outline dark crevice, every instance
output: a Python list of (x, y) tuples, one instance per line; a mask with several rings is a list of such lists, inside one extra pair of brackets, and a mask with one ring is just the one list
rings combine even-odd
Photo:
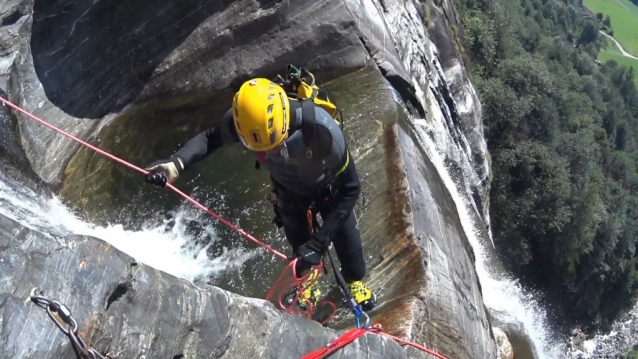
[(184, 355), (183, 354), (179, 354), (174, 356), (173, 355), (173, 359), (183, 359), (184, 357)]
[(131, 283), (121, 283), (116, 286), (116, 287), (111, 294), (107, 299), (106, 308), (107, 312), (111, 304), (120, 299), (126, 294), (131, 287)]
[(426, 112), (416, 95), (416, 90), (410, 82), (410, 81), (397, 73), (392, 73), (382, 66), (377, 58), (374, 54), (379, 51), (373, 51), (363, 36), (359, 35), (359, 40), (373, 60), (374, 60), (378, 68), (382, 75), (397, 92), (403, 100), (409, 112), (413, 115), (419, 114), (418, 117), (425, 118)]
[(278, 4), (282, 2), (282, 0), (258, 0), (260, 7), (261, 10), (266, 10), (270, 9), (274, 7)]
[(230, 344), (232, 340), (232, 337), (230, 331), (230, 327), (228, 332), (224, 338), (220, 340), (214, 349), (212, 355), (212, 357), (217, 358), (221, 358), (227, 352), (230, 347)]
[(16, 7), (11, 13), (7, 15), (1, 20), (0, 25), (1, 27), (12, 25), (16, 23), (22, 16), (22, 15)]

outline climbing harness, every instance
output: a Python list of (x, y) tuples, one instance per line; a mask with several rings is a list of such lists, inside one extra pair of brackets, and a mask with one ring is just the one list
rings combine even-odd
[(83, 338), (78, 332), (78, 325), (71, 312), (65, 305), (57, 301), (46, 298), (38, 288), (33, 288), (30, 295), (30, 300), (40, 307), (46, 310), (47, 314), (56, 325), (69, 339), (77, 358), (82, 359), (115, 359), (119, 356), (111, 352), (103, 355), (93, 348), (87, 345)]
[[(337, 105), (332, 96), (328, 88), (325, 84), (321, 83), (322, 89), (316, 85), (314, 75), (306, 68), (298, 68), (291, 64), (287, 66), (284, 74), (277, 74), (277, 77), (271, 81), (284, 89), (289, 100), (297, 106), (301, 106), (301, 129), (304, 141), (307, 146), (306, 151), (306, 158), (310, 159), (314, 156), (322, 157), (328, 155), (332, 149), (315, 141), (317, 132), (315, 113), (315, 106), (323, 108), (333, 119), (343, 132), (343, 115), (341, 110)], [(255, 161), (255, 168), (260, 170), (261, 164), (265, 161), (265, 156), (263, 152), (259, 152), (258, 157)], [(283, 157), (287, 157), (287, 150), (285, 146), (281, 149)], [(347, 158), (342, 170), (347, 166)], [(294, 116), (294, 107), (291, 115)], [(290, 131), (297, 130), (296, 128)]]
[(325, 326), (336, 314), (337, 308), (335, 304), (328, 300), (319, 301), (316, 305), (308, 301), (306, 309), (302, 309), (300, 305), (300, 298), (303, 294), (305, 290), (316, 284), (320, 277), (318, 274), (313, 280), (308, 280), (313, 271), (316, 270), (320, 273), (325, 270), (323, 263), (316, 266), (312, 266), (308, 273), (297, 279), (296, 267), (299, 260), (300, 259), (296, 258), (291, 260), (274, 284), (268, 291), (265, 299), (269, 301), (275, 301), (282, 309), (288, 313), (301, 316), (312, 320), (312, 316), (317, 312), (318, 308), (325, 307), (329, 308), (330, 312), (326, 318), (320, 322)]
[[(39, 306), (47, 310), (49, 316), (63, 333), (68, 336), (78, 357), (82, 359), (114, 359), (118, 357), (110, 353), (103, 355), (87, 345), (78, 332), (78, 326), (69, 309), (57, 301), (52, 301), (47, 298), (36, 288), (31, 293), (30, 299)], [(278, 284), (269, 290), (269, 294), (277, 286), (296, 286), (301, 289), (305, 288), (301, 284), (309, 277), (296, 278), (296, 268), (297, 258), (291, 258), (264, 243), (245, 231), (209, 209), (181, 191), (171, 184), (166, 182), (166, 187), (172, 190), (189, 202), (243, 237), (262, 247), (276, 256), (290, 262), (280, 277)], [(446, 358), (420, 345), (380, 332), (380, 326), (376, 325), (369, 329), (369, 317), (363, 312), (357, 319), (357, 328), (350, 330), (337, 339), (339, 343), (335, 344), (331, 343), (325, 348), (321, 349), (321, 353), (313, 356), (304, 356), (303, 359), (322, 358), (355, 340), (367, 332), (377, 333), (391, 338), (403, 344), (409, 345), (442, 359)], [(110, 159), (142, 174), (147, 176), (151, 173), (86, 142), (52, 125), (0, 96), (1, 102), (37, 122), (101, 155)], [(366, 316), (366, 325), (360, 329), (360, 316)], [(292, 278), (287, 280), (283, 277), (288, 270), (292, 272)], [(329, 255), (336, 276), (338, 274), (334, 262)], [(324, 270), (323, 263), (314, 268)], [(280, 297), (279, 302), (280, 307), (285, 308)], [(345, 293), (349, 293), (344, 286), (341, 290)], [(340, 287), (344, 284), (342, 277)], [(57, 319), (56, 315), (61, 318), (61, 321)], [(326, 348), (330, 351), (325, 353)]]
[[(297, 278), (297, 266), (299, 259), (294, 256), (289, 256), (291, 261), (272, 287), (271, 287), (266, 296), (267, 300), (272, 301), (278, 291), (277, 302), (282, 309), (289, 313), (299, 315), (311, 319), (318, 309), (323, 306), (331, 307), (331, 311), (327, 318), (321, 321), (322, 325), (326, 325), (336, 314), (337, 308), (333, 302), (325, 300), (319, 302), (315, 305), (309, 300), (306, 309), (301, 309), (300, 300), (299, 298), (304, 296), (304, 292), (315, 285), (318, 281), (322, 272), (328, 273), (322, 260), (319, 265), (312, 266), (304, 276)], [(316, 231), (317, 219), (313, 210), (309, 207), (306, 212), (307, 221), (311, 232)], [(270, 200), (277, 211), (276, 197)], [(311, 275), (315, 270), (317, 274), (316, 277), (309, 281), (308, 280)], [(276, 217), (273, 222), (282, 219)]]

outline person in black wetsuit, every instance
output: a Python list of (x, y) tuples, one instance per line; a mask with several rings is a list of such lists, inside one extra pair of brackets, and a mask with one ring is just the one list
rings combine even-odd
[[(282, 87), (268, 79), (256, 78), (244, 83), (234, 97), (231, 108), (226, 112), (218, 126), (208, 129), (192, 138), (170, 158), (152, 163), (147, 169), (151, 174), (147, 176), (147, 181), (164, 188), (166, 182), (173, 183), (183, 171), (224, 145), (240, 142), (248, 149), (254, 152), (260, 164), (269, 171), (276, 197), (276, 213), (294, 253), (300, 258), (301, 267), (298, 271), (300, 276), (309, 269), (311, 265), (319, 264), (329, 245), (333, 243), (339, 260), (342, 266), (341, 272), (355, 300), (367, 311), (376, 306), (376, 296), (362, 281), (366, 273), (361, 239), (354, 210), (361, 188), (354, 161), (349, 153), (343, 133), (336, 122), (326, 110), (313, 104), (308, 108), (302, 109), (306, 104), (290, 99)], [(315, 234), (311, 232), (306, 212), (311, 204), (315, 205), (321, 216), (323, 223)], [(303, 299), (316, 304), (320, 294), (316, 287), (312, 286), (305, 291)], [(304, 117), (313, 119), (314, 127), (303, 126)], [(312, 143), (309, 143), (308, 131), (312, 131)]]

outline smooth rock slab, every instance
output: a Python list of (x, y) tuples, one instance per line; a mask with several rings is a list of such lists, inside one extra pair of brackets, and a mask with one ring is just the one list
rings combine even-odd
[[(138, 105), (162, 107), (169, 101), (181, 98), (190, 101), (238, 85), (250, 76), (278, 71), (291, 62), (314, 68), (316, 74), (343, 74), (363, 66), (369, 57), (355, 29), (356, 25), (346, 4), (339, 0), (304, 1), (232, 0), (217, 1), (195, 0), (171, 1), (164, 0), (125, 2), (103, 0), (93, 1), (25, 1), (25, 19), (21, 20), (18, 33), (19, 44), (10, 76), (12, 87), (8, 92), (12, 100), (26, 109), (83, 139), (89, 138), (115, 117)], [(21, 120), (21, 130), (27, 155), (35, 170), (47, 183), (58, 185), (63, 171), (62, 165), (78, 147), (74, 143), (25, 118)]]
[[(99, 239), (81, 236), (51, 239), (38, 232), (28, 229), (5, 217), (0, 218), (0, 358), (25, 359), (33, 358), (64, 359), (75, 357), (69, 341), (58, 329), (43, 310), (27, 299), (32, 288), (39, 286), (47, 297), (59, 300), (70, 308), (87, 343), (102, 353), (113, 351), (126, 358), (296, 358), (322, 347), (337, 337), (339, 333), (314, 322), (276, 310), (272, 304), (262, 300), (242, 297), (212, 286), (200, 287), (142, 264)], [(410, 347), (404, 348), (392, 340), (375, 334), (368, 334), (336, 353), (333, 358), (421, 358), (429, 356)]]

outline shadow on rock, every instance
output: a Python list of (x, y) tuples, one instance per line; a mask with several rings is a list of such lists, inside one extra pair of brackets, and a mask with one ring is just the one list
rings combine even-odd
[[(66, 113), (79, 118), (100, 118), (112, 112), (118, 112), (126, 105), (136, 98), (158, 66), (204, 21), (232, 4), (234, 0), (211, 1), (201, 0), (125, 2), (108, 0), (96, 1), (75, 1), (55, 2), (35, 0), (31, 44), (35, 70), (49, 100)], [(277, 1), (263, 1), (262, 8), (271, 6)], [(253, 31), (252, 36), (258, 36), (261, 32)], [(161, 15), (171, 12), (171, 16)]]

